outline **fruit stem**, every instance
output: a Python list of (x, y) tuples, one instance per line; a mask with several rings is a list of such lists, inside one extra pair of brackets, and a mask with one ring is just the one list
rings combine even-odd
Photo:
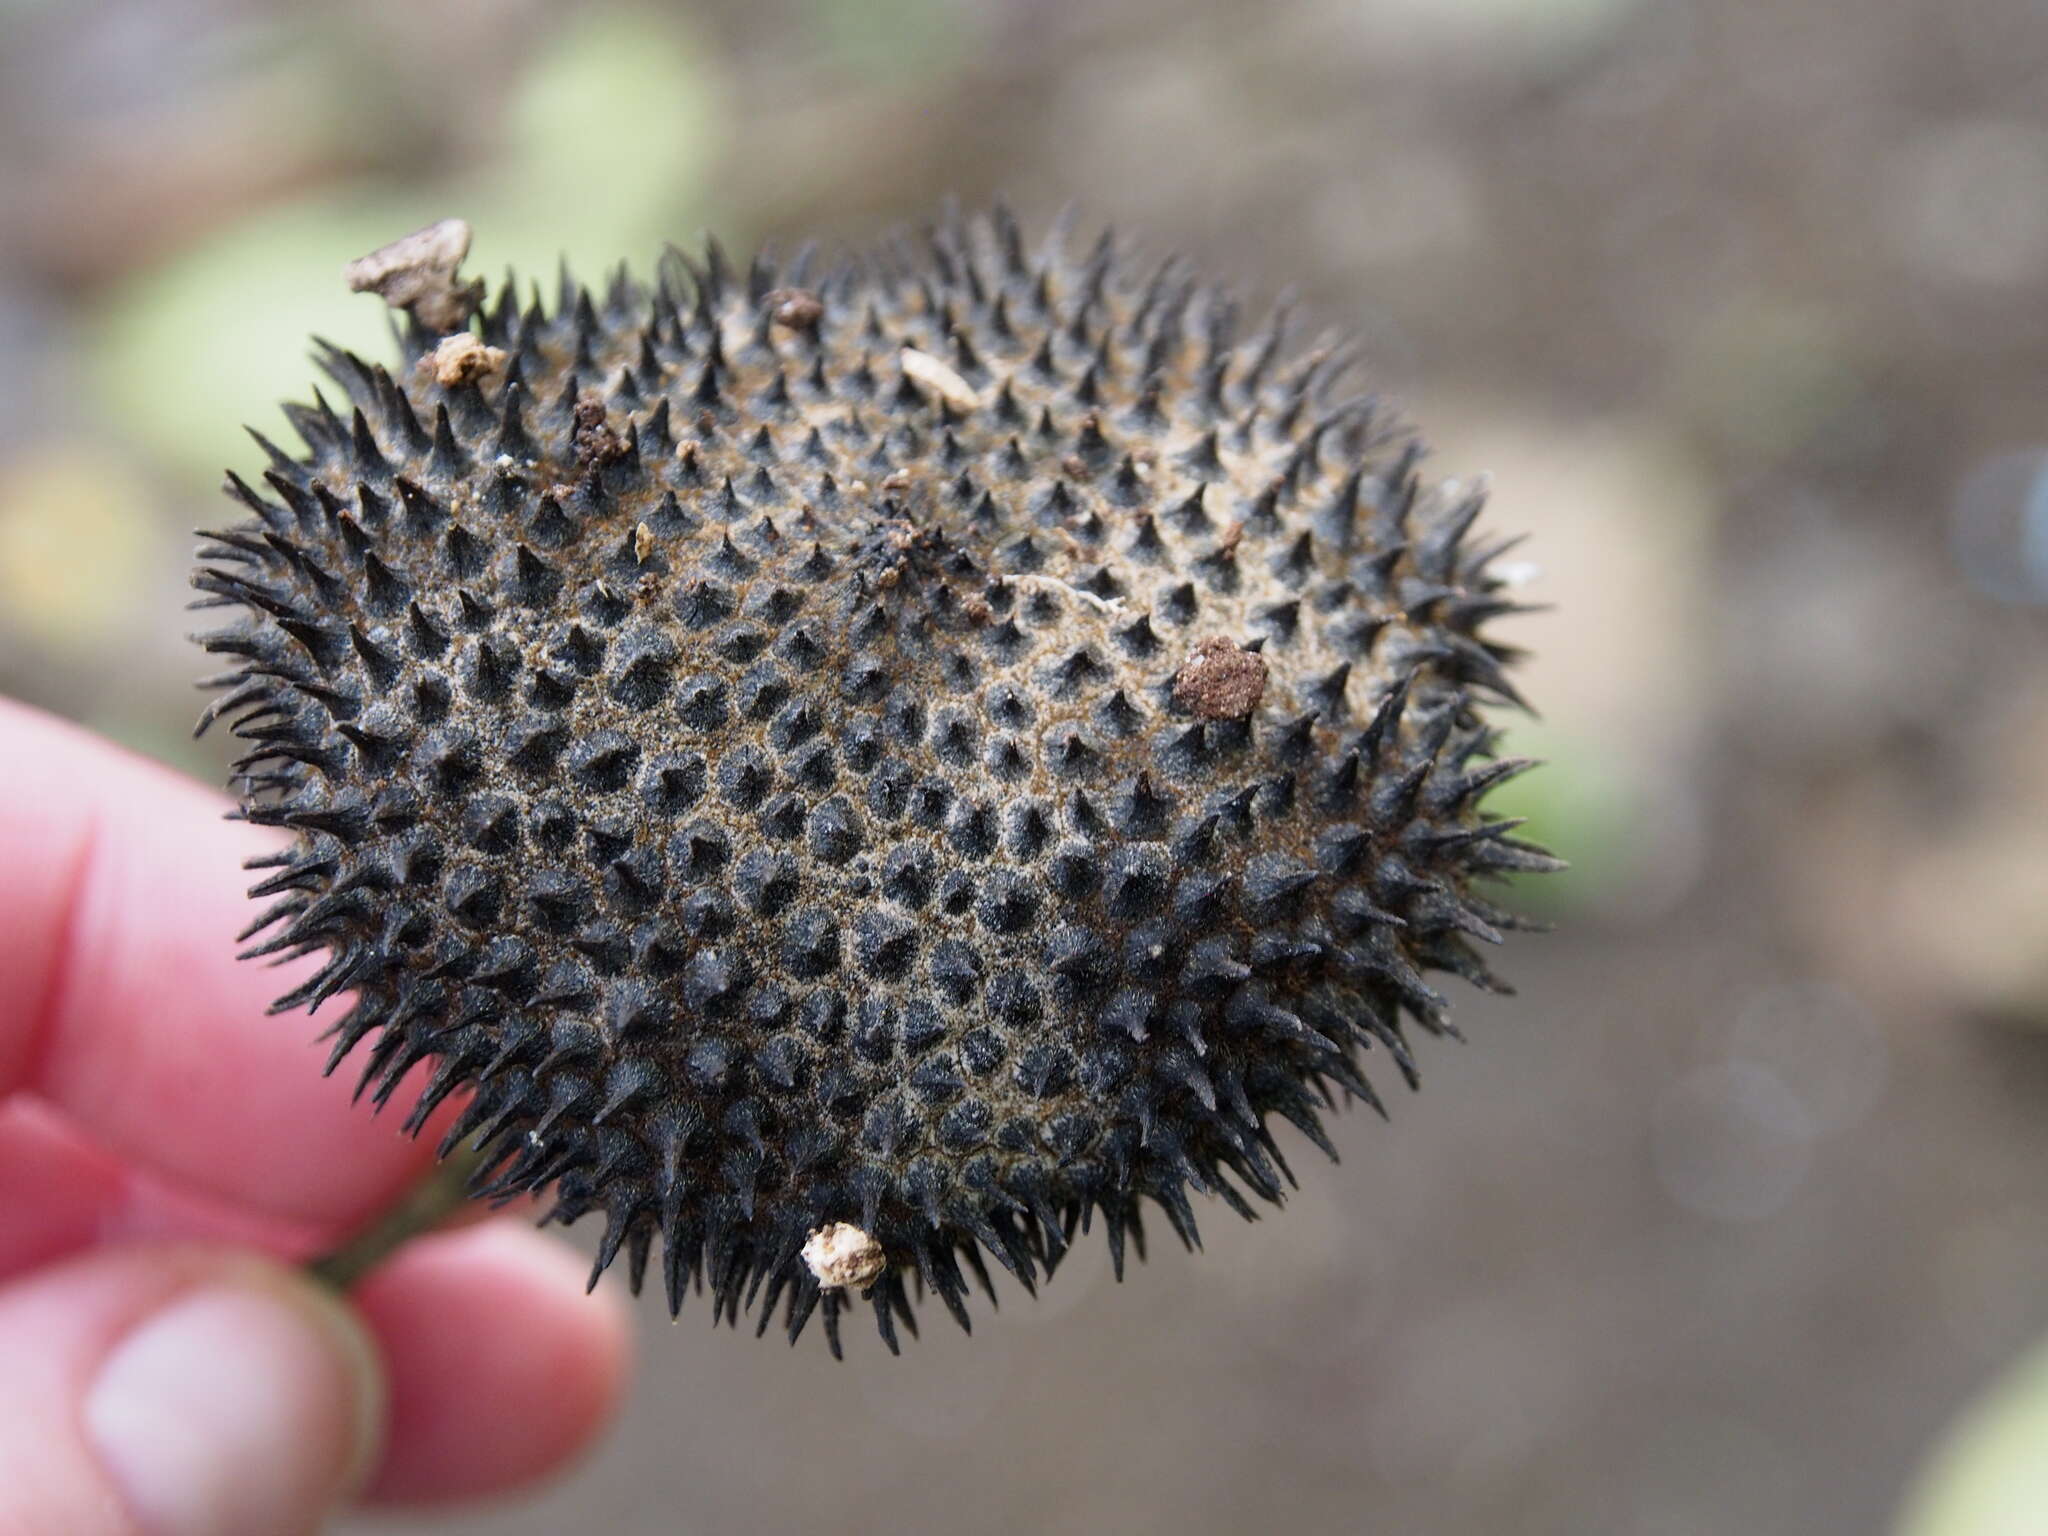
[(409, 1189), (396, 1203), (371, 1220), (365, 1227), (333, 1249), (308, 1261), (307, 1272), (315, 1279), (344, 1294), (406, 1242), (437, 1227), (468, 1201), (471, 1179), (483, 1162), (477, 1150), (461, 1144)]

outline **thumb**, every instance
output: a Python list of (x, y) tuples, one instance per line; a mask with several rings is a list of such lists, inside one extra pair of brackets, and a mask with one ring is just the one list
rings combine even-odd
[(378, 1453), (384, 1407), (384, 1386), (368, 1337), (338, 1301), (293, 1272), (244, 1252), (181, 1244), (105, 1250), (0, 1287), (0, 1532), (64, 1532), (84, 1536), (292, 1536), (319, 1531), (326, 1515), (353, 1492)]

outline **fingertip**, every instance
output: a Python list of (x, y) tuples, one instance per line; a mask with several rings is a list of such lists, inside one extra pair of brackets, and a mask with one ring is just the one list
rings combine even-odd
[(100, 1250), (0, 1288), (0, 1457), (9, 1468), (0, 1525), (8, 1529), (89, 1533), (135, 1530), (252, 1536), (313, 1529), (358, 1487), (381, 1435), (384, 1390), (374, 1348), (360, 1322), (295, 1272), (235, 1249), (195, 1244), (159, 1244)]
[(369, 1484), (368, 1497), (385, 1502), (431, 1503), (503, 1492), (561, 1473), (585, 1451), (617, 1413), (629, 1376), (631, 1323), (615, 1287), (585, 1294), (587, 1263), (571, 1249), (517, 1222), (500, 1219), (419, 1239), (365, 1281), (352, 1297), (380, 1344), (390, 1386), (391, 1431), (385, 1458)]
[(83, 1405), (82, 1420), (101, 1463), (125, 1505), (153, 1532), (261, 1535), (312, 1528), (357, 1490), (378, 1459), (384, 1398), (377, 1359), (363, 1328), (338, 1301), (289, 1271), (276, 1270), (194, 1288), (135, 1328), (102, 1363)]

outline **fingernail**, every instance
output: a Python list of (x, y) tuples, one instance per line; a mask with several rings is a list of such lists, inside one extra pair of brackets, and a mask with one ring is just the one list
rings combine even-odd
[(105, 1361), (85, 1400), (86, 1430), (134, 1518), (150, 1536), (283, 1536), (317, 1530), (326, 1514), (358, 1488), (378, 1449), (384, 1389), (367, 1337), (340, 1304), (296, 1280), (214, 1285), (181, 1294), (122, 1339)]

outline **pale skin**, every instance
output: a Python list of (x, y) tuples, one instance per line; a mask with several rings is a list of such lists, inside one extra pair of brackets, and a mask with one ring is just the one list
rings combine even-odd
[(410, 1503), (483, 1498), (536, 1482), (570, 1463), (616, 1411), (627, 1371), (627, 1322), (613, 1290), (584, 1295), (584, 1261), (516, 1216), (487, 1219), (412, 1242), (339, 1303), (305, 1281), (295, 1267), (359, 1228), (425, 1172), (447, 1108), (415, 1143), (399, 1132), (402, 1108), (379, 1118), (349, 1102), (353, 1073), (321, 1076), (320, 1019), (264, 1016), (267, 1003), (306, 971), (235, 962), (234, 936), (252, 916), (241, 860), (275, 845), (270, 834), (224, 819), (221, 797), (50, 717), (0, 698), (0, 1536), (60, 1531), (82, 1536), (317, 1532), (329, 1510), (356, 1499)]

